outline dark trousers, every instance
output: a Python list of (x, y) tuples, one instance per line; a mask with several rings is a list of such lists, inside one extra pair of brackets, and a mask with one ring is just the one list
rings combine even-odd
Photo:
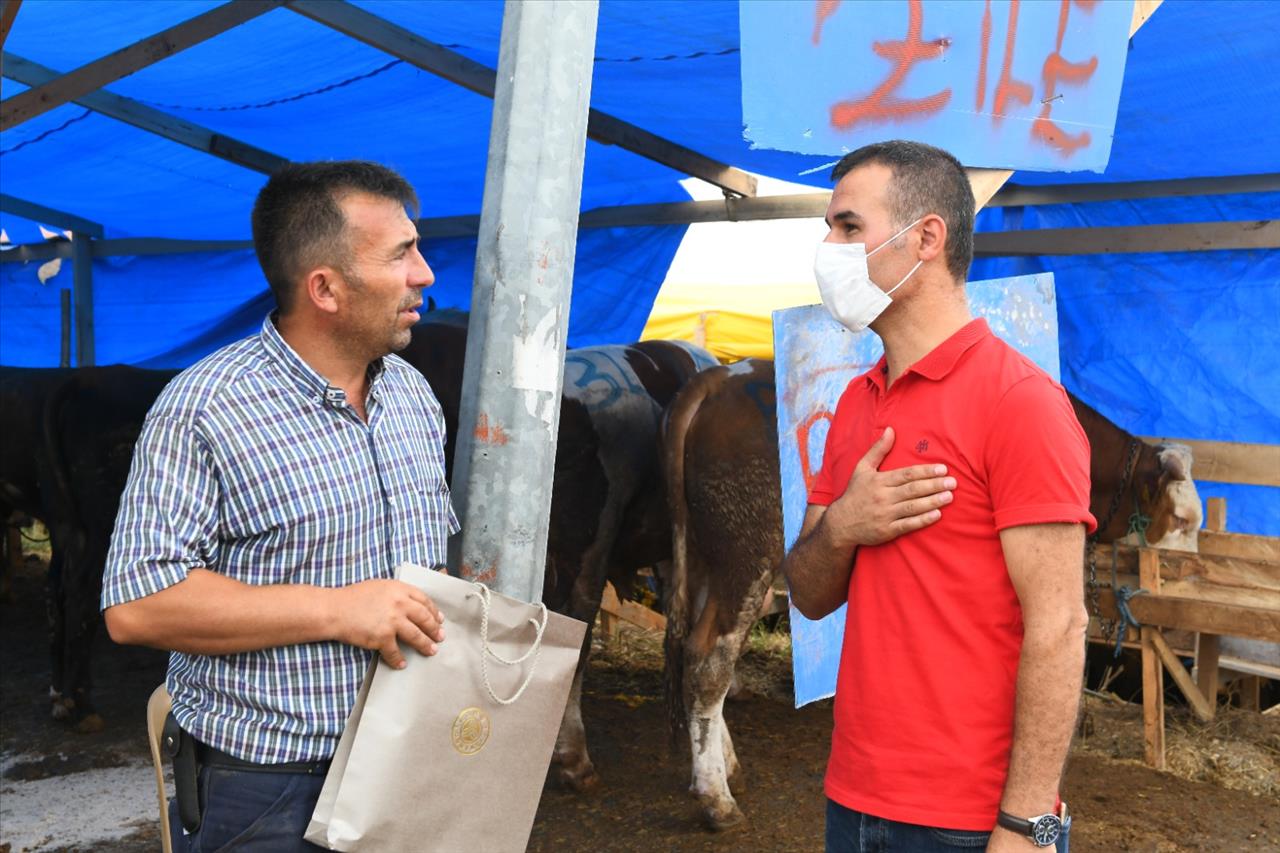
[[(914, 825), (878, 818), (849, 809), (827, 799), (825, 853), (946, 853), (961, 850), (985, 850), (991, 832), (955, 830)], [(1069, 817), (1056, 844), (1056, 853), (1068, 853), (1068, 838), (1071, 821)]]
[(206, 765), (200, 769), (199, 782), (202, 821), (197, 831), (189, 836), (184, 833), (178, 814), (176, 799), (170, 801), (169, 813), (174, 853), (215, 853), (219, 851), (244, 851), (250, 853), (307, 853), (324, 849), (304, 840), (303, 836), (324, 783), (325, 775), (246, 771)]

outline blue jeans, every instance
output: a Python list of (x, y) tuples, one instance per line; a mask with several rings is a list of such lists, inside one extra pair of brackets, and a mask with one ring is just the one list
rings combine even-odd
[[(847, 808), (827, 799), (825, 853), (952, 853), (961, 849), (982, 850), (986, 848), (991, 832), (943, 829), (897, 822), (868, 815)], [(1056, 853), (1068, 853), (1068, 838), (1071, 820), (1069, 816), (1056, 845)]]
[(214, 853), (218, 851), (244, 851), (248, 853), (323, 853), (323, 849), (304, 840), (303, 836), (324, 782), (324, 775), (246, 771), (206, 765), (200, 771), (199, 784), (202, 819), (200, 827), (193, 835), (185, 835), (178, 815), (176, 798), (171, 800), (169, 812), (173, 850), (177, 853)]

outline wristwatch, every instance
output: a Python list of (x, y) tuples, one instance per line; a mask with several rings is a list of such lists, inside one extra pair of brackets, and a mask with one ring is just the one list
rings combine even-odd
[[(1020, 818), (999, 809), (998, 814), (998, 822), (1000, 826), (1028, 837), (1039, 848), (1049, 847), (1055, 844), (1062, 832), (1063, 820), (1059, 815), (1049, 813), (1029, 818)], [(1066, 815), (1065, 803), (1061, 812)]]

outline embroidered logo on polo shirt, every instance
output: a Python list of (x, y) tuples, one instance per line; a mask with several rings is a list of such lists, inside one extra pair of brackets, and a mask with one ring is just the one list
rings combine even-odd
[(929, 447), (929, 443), (927, 439), (921, 439), (916, 443), (915, 448), (917, 453), (922, 454), (926, 452)]

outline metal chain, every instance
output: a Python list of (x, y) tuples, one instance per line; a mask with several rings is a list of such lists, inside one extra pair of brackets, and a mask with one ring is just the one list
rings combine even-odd
[[(1122, 621), (1103, 618), (1100, 609), (1100, 589), (1096, 574), (1096, 547), (1101, 536), (1110, 525), (1119, 509), (1124, 494), (1130, 483), (1141, 444), (1139, 438), (1133, 437), (1130, 442), (1120, 484), (1113, 496), (1106, 516), (1086, 542), (1088, 573), (1088, 590), (1089, 602), (1092, 614), (1098, 621), (1104, 640), (1110, 643), (1114, 634), (1118, 633)], [(1130, 527), (1132, 532), (1133, 520), (1131, 519)], [(1135, 497), (1135, 511), (1137, 506)], [(1145, 536), (1145, 525), (1143, 531)]]

